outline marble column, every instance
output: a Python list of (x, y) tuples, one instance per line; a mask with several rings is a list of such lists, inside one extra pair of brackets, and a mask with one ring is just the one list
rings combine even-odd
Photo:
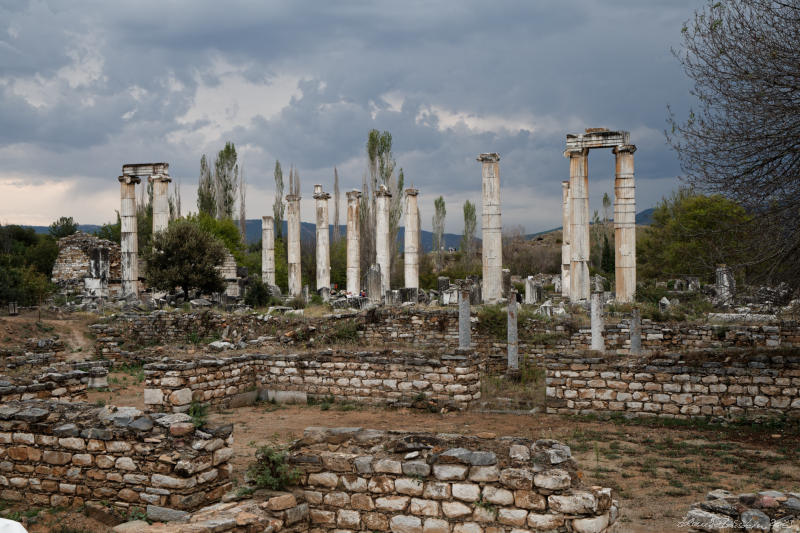
[(603, 314), (602, 316), (603, 307), (601, 299), (601, 293), (596, 292), (591, 294), (591, 307), (590, 311), (591, 335), (591, 349), (597, 351), (604, 351), (604, 339), (603, 335), (604, 327)]
[(569, 297), (570, 293), (570, 265), (571, 261), (570, 240), (571, 226), (570, 205), (571, 203), (569, 185), (570, 181), (562, 181), (562, 249), (561, 284), (561, 292), (563, 297)]
[(120, 212), (121, 228), (121, 251), (122, 297), (132, 295), (138, 297), (139, 290), (138, 275), (138, 238), (136, 204), (136, 185), (141, 182), (140, 177), (123, 175), (119, 177), (121, 196), (121, 208)]
[(169, 211), (168, 190), (171, 180), (169, 176), (162, 174), (149, 176), (148, 180), (152, 184), (153, 194), (153, 201), (152, 205), (153, 209), (152, 221), (153, 225), (152, 229), (154, 234), (167, 228), (170, 216)]
[(636, 285), (636, 218), (634, 168), (634, 153), (637, 148), (633, 145), (620, 145), (613, 149), (616, 159), (615, 193), (614, 216), (615, 238), (615, 272), (616, 300), (620, 302), (631, 302), (635, 299)]
[(405, 189), (405, 218), (404, 241), (404, 270), (405, 288), (419, 289), (419, 249), (420, 245), (419, 240), (420, 236), (419, 229), (418, 189), (413, 188)]
[(346, 288), (347, 293), (354, 296), (358, 296), (360, 292), (360, 200), (362, 193), (357, 190), (353, 190), (346, 193), (347, 201), (347, 255)]
[(484, 153), (479, 155), (477, 159), (482, 165), (482, 235), (483, 239), (482, 254), (482, 274), (483, 280), (482, 297), (484, 303), (493, 303), (499, 301), (502, 297), (502, 248), (501, 199), (499, 165), (500, 156), (496, 153)]
[(390, 203), (392, 195), (384, 185), (381, 185), (376, 193), (376, 235), (375, 239), (376, 257), (376, 264), (381, 268), (381, 279), (382, 295), (385, 296), (390, 289), (390, 277), (391, 253), (389, 227)]
[(518, 317), (517, 294), (515, 289), (511, 289), (508, 296), (507, 313), (507, 371), (513, 373), (519, 371), (518, 340), (518, 330), (517, 325)]
[(316, 290), (327, 289), (323, 294), (324, 299), (329, 296), (330, 284), (330, 255), (328, 211), (328, 201), (331, 195), (322, 191), (322, 185), (318, 184), (314, 186), (314, 193), (316, 217)]
[(288, 291), (290, 297), (301, 297), (302, 291), (301, 257), (300, 234), (300, 203), (301, 197), (298, 195), (286, 195), (287, 207), (287, 237)]
[(461, 287), (458, 292), (459, 296), (459, 349), (466, 350), (470, 348), (471, 344), (471, 327), (470, 304), (470, 290), (467, 288)]
[(274, 243), (274, 220), (272, 216), (262, 216), (262, 282), (271, 287), (275, 285), (275, 266)]
[(589, 209), (588, 186), (588, 149), (572, 149), (565, 151), (565, 155), (570, 161), (570, 183), (569, 188), (570, 204), (570, 291), (569, 295), (571, 302), (588, 301), (590, 296), (589, 255), (590, 251), (589, 242)]

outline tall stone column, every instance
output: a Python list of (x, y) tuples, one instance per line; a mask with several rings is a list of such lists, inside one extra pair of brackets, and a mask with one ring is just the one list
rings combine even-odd
[(501, 199), (499, 165), (500, 156), (496, 153), (482, 153), (476, 159), (482, 163), (482, 235), (483, 239), (482, 254), (482, 266), (483, 286), (482, 295), (484, 303), (494, 303), (502, 298), (502, 232), (500, 203)]
[(298, 195), (286, 195), (287, 207), (287, 234), (288, 292), (291, 297), (300, 297), (302, 293), (301, 257), (300, 234), (300, 203), (301, 197)]
[(405, 287), (419, 289), (419, 250), (420, 244), (418, 198), (418, 189), (413, 188), (405, 189), (405, 208), (404, 252), (404, 271)]
[(570, 208), (571, 202), (569, 185), (570, 181), (562, 181), (562, 255), (561, 278), (561, 291), (563, 297), (569, 297), (570, 293), (570, 270), (571, 256), (570, 245), (571, 223)]
[(512, 289), (509, 292), (507, 308), (507, 372), (513, 374), (519, 372), (518, 342), (518, 333), (517, 324), (518, 314), (517, 307), (516, 290)]
[(138, 239), (136, 205), (136, 190), (135, 186), (141, 182), (140, 178), (135, 176), (119, 176), (121, 199), (120, 219), (121, 223), (121, 260), (122, 282), (122, 296), (134, 295), (138, 297), (139, 288), (138, 281)]
[(325, 295), (329, 295), (330, 285), (330, 256), (328, 210), (328, 201), (331, 195), (322, 191), (322, 185), (318, 184), (314, 186), (314, 193), (316, 217), (316, 290), (327, 289), (327, 293), (323, 294), (323, 298), (327, 299)]
[(458, 292), (459, 296), (459, 349), (468, 350), (471, 345), (471, 328), (470, 305), (470, 290), (464, 287), (460, 287)]
[(152, 184), (153, 192), (153, 213), (152, 217), (153, 229), (154, 234), (167, 228), (169, 221), (169, 213), (168, 190), (171, 180), (169, 176), (162, 174), (158, 174), (149, 177), (148, 180)]
[(376, 264), (380, 266), (381, 272), (381, 279), (382, 295), (385, 296), (390, 289), (390, 266), (391, 262), (390, 251), (389, 217), (391, 194), (385, 186), (381, 185), (376, 194)]
[(275, 286), (275, 266), (274, 243), (274, 218), (271, 216), (262, 216), (262, 282), (270, 286)]
[(569, 295), (571, 302), (588, 301), (590, 297), (589, 256), (589, 209), (588, 186), (588, 149), (573, 149), (565, 151), (565, 155), (570, 161), (570, 182), (569, 186), (570, 208), (570, 291)]
[(636, 285), (636, 231), (635, 220), (636, 214), (634, 172), (634, 153), (637, 148), (633, 145), (620, 145), (613, 149), (616, 159), (614, 219), (615, 233), (615, 272), (616, 300), (622, 302), (631, 302), (635, 299)]
[(591, 349), (597, 351), (604, 351), (604, 339), (603, 335), (604, 327), (604, 322), (602, 312), (601, 294), (597, 292), (591, 294), (590, 314), (591, 334)]
[(641, 355), (642, 347), (641, 343), (642, 337), (641, 312), (639, 308), (634, 306), (632, 310), (632, 316), (630, 326), (630, 355), (636, 356)]
[(346, 289), (347, 293), (356, 296), (360, 294), (360, 230), (359, 226), (360, 220), (360, 200), (362, 193), (357, 190), (353, 190), (346, 193), (347, 201), (347, 256)]

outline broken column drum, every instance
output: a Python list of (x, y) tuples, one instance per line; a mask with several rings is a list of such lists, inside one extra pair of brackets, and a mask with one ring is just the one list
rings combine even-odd
[(500, 156), (496, 153), (484, 153), (479, 155), (477, 159), (482, 165), (482, 234), (483, 238), (482, 255), (482, 267), (483, 285), (482, 294), (484, 303), (493, 303), (499, 301), (502, 297), (502, 233), (500, 199), (501, 200), (499, 165)]
[(274, 243), (274, 220), (272, 216), (262, 216), (262, 282), (271, 287), (275, 285), (275, 266)]
[(571, 225), (570, 204), (571, 204), (569, 187), (570, 181), (562, 181), (562, 256), (561, 279), (561, 292), (563, 297), (569, 297), (570, 293), (570, 267), (571, 259), (570, 244), (571, 240), (570, 236)]
[(316, 217), (316, 288), (318, 292), (322, 289), (330, 289), (330, 257), (329, 234), (328, 211), (328, 201), (331, 195), (322, 191), (322, 185), (314, 185), (314, 193)]
[(418, 189), (410, 188), (405, 190), (405, 220), (404, 243), (404, 271), (405, 287), (419, 289), (419, 242), (420, 238), (419, 227), (418, 194)]
[(121, 199), (120, 219), (121, 223), (121, 261), (122, 283), (122, 295), (127, 296), (131, 295), (138, 296), (139, 289), (138, 282), (138, 240), (136, 206), (136, 191), (135, 186), (142, 181), (138, 176), (119, 176)]
[(301, 197), (298, 195), (286, 195), (287, 207), (287, 252), (288, 274), (288, 292), (291, 297), (300, 297), (302, 293), (301, 257), (300, 234), (300, 203)]
[(149, 176), (149, 181), (152, 185), (153, 198), (152, 203), (153, 215), (153, 233), (166, 230), (169, 223), (170, 217), (168, 194), (169, 184), (172, 180), (168, 175), (160, 174)]
[(376, 264), (381, 268), (381, 280), (382, 294), (385, 295), (390, 288), (390, 263), (391, 261), (390, 252), (389, 217), (391, 194), (385, 186), (381, 185), (376, 193), (376, 234), (375, 238), (376, 260)]
[(353, 190), (346, 193), (347, 201), (347, 243), (346, 290), (348, 294), (355, 295), (359, 295), (360, 291), (360, 237), (359, 233), (360, 213), (360, 199), (362, 195), (360, 191)]
[(569, 297), (574, 302), (589, 300), (590, 293), (588, 265), (590, 248), (589, 237), (588, 158), (589, 150), (595, 148), (612, 148), (616, 157), (615, 198), (615, 248), (616, 270), (615, 274), (616, 300), (620, 302), (632, 302), (635, 295), (636, 280), (635, 227), (635, 194), (633, 157), (636, 147), (630, 143), (629, 133), (625, 131), (611, 131), (601, 128), (592, 128), (581, 134), (567, 134), (565, 154), (570, 160), (570, 177), (568, 195), (570, 225), (569, 234), (570, 263), (569, 272)]

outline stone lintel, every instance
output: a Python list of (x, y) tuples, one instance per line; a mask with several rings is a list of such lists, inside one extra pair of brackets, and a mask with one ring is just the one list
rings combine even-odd
[(501, 156), (497, 153), (482, 153), (477, 157), (477, 161), (484, 162), (499, 162)]
[(405, 194), (408, 196), (417, 196), (419, 192), (419, 190), (415, 188), (407, 188), (409, 189), (405, 189)]
[(141, 179), (137, 176), (127, 175), (123, 175), (118, 177), (118, 179), (120, 183), (132, 184), (137, 184), (141, 183)]
[(607, 130), (599, 131), (593, 131), (597, 129), (589, 129), (588, 133), (574, 134), (567, 134), (566, 139), (566, 147), (568, 152), (570, 149), (587, 148), (613, 148), (620, 145), (630, 145), (629, 139), (630, 135), (628, 131), (611, 131)]
[(122, 168), (122, 174), (128, 176), (148, 176), (160, 175), (169, 176), (169, 164), (165, 162), (159, 163), (126, 164), (124, 164)]

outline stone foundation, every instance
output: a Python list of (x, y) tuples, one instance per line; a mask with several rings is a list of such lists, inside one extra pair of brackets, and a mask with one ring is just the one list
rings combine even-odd
[(218, 500), (231, 486), (229, 479), (231, 468), (228, 462), (232, 455), (232, 426), (197, 430), (187, 415), (179, 414), (142, 416), (141, 412), (133, 408), (98, 407), (83, 403), (70, 404), (32, 400), (21, 402), (7, 402), (0, 409), (0, 498), (9, 501), (25, 501), (35, 506), (78, 506), (88, 502), (107, 502), (120, 509), (156, 505), (178, 509), (194, 509)]
[(532, 441), (519, 438), (486, 438), (428, 433), (387, 432), (357, 428), (307, 428), (303, 438), (295, 443), (289, 460), (302, 471), (301, 482), (309, 506), (312, 531), (346, 530), (357, 531), (392, 531), (397, 533), (507, 533), (512, 531), (541, 530), (564, 532), (604, 532), (616, 521), (619, 507), (608, 488), (582, 487), (568, 447), (553, 440)]
[(227, 358), (201, 359), (193, 361), (169, 361), (145, 365), (145, 404), (152, 410), (187, 411), (192, 401), (219, 406), (233, 406), (253, 402), (259, 398), (280, 401), (306, 402), (307, 398), (332, 398), (338, 401), (380, 405), (395, 405), (410, 404), (418, 400), (453, 409), (467, 408), (480, 397), (480, 371), (477, 357), (471, 353), (442, 356), (435, 356), (398, 352), (324, 352), (283, 355), (251, 354)]
[(800, 531), (800, 493), (787, 493), (775, 491), (766, 491), (736, 495), (724, 490), (715, 490), (708, 493), (705, 501), (693, 505), (679, 525), (691, 531), (712, 532), (751, 531), (770, 531), (778, 533), (788, 533)]

